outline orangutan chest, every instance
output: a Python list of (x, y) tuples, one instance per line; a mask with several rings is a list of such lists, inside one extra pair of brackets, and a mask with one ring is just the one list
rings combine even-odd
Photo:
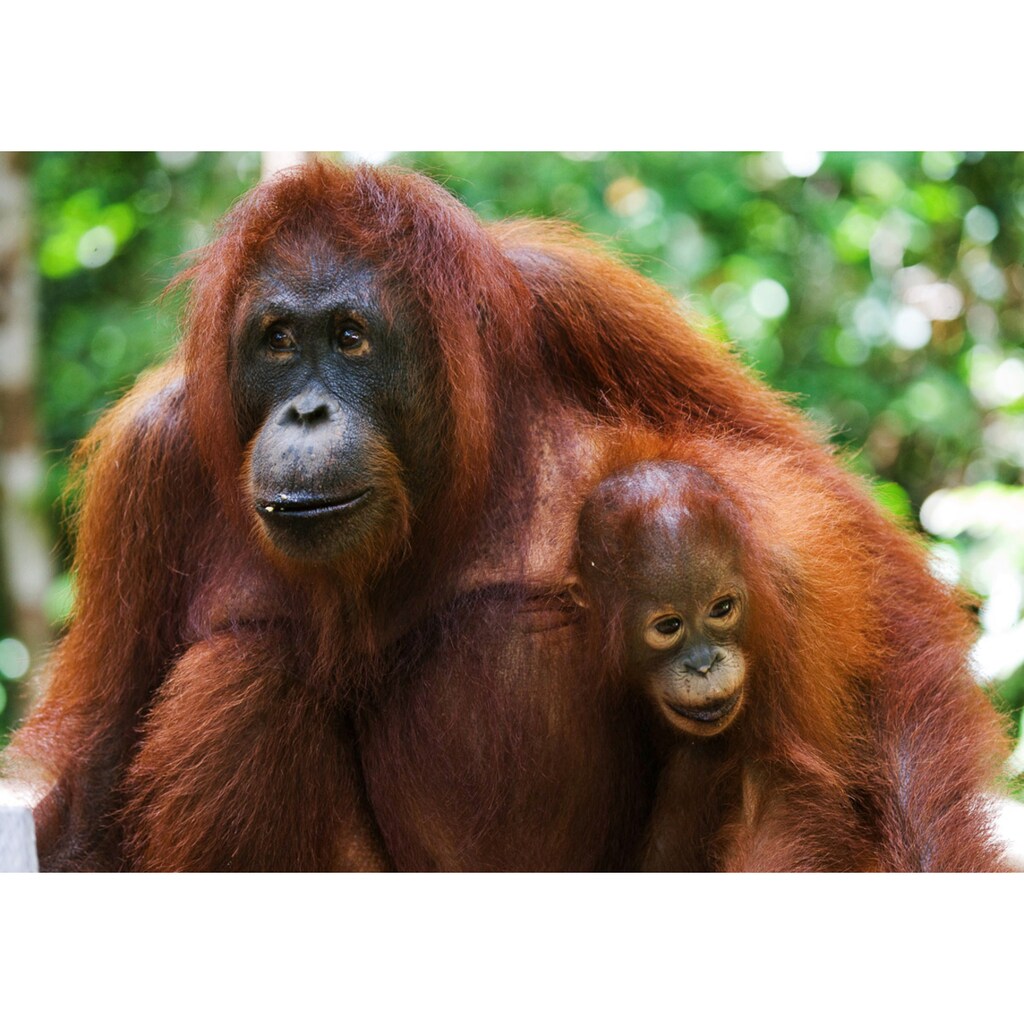
[(572, 618), (532, 603), (485, 600), (467, 617), (462, 609), (457, 630), (442, 629), (405, 678), (393, 680), (389, 699), (360, 719), (360, 746), (369, 798), (391, 858), (400, 870), (589, 870), (626, 864), (650, 802), (651, 783), (637, 729), (610, 694), (584, 676), (580, 630)]

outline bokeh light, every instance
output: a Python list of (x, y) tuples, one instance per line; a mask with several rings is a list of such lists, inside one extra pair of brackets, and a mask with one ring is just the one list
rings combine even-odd
[(785, 151), (780, 154), (782, 163), (788, 173), (798, 177), (808, 177), (812, 175), (821, 167), (824, 155), (820, 152), (809, 151), (805, 152), (799, 151)]
[(8, 637), (0, 640), (0, 675), (9, 680), (16, 680), (22, 678), (28, 672), (31, 662), (30, 654), (24, 643), (16, 638)]

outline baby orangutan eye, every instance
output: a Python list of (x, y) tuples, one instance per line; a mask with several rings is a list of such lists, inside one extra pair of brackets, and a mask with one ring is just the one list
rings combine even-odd
[(735, 599), (730, 597), (724, 598), (716, 602), (712, 607), (709, 613), (709, 617), (713, 619), (723, 619), (730, 615), (735, 606)]
[(683, 621), (678, 615), (662, 615), (648, 623), (644, 631), (644, 639), (648, 646), (657, 649), (666, 649), (673, 646), (678, 642), (683, 630)]

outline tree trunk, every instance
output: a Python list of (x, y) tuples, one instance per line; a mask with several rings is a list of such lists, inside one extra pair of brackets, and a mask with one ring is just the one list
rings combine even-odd
[[(28, 650), (30, 668), (23, 678), (28, 679), (37, 667), (51, 639), (50, 625), (44, 609), (44, 601), (54, 574), (42, 496), (45, 477), (45, 464), (39, 443), (34, 388), (37, 369), (36, 282), (31, 254), (30, 203), (25, 161), (16, 154), (0, 153), (0, 553), (4, 574), (4, 598), (8, 601), (7, 627)], [(7, 720), (16, 722), (32, 694), (28, 682), (15, 686), (6, 683), (13, 705)]]

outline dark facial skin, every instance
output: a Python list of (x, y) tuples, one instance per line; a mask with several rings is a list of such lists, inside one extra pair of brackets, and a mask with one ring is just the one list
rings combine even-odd
[(282, 555), (301, 562), (356, 561), (380, 557), (399, 543), (411, 510), (422, 497), (439, 439), (423, 424), (442, 420), (432, 417), (431, 361), (423, 344), (384, 317), (371, 269), (344, 261), (310, 240), (297, 260), (269, 260), (248, 291), (235, 346), (232, 387), (239, 430), (247, 444), (246, 487), (266, 540)]
[(678, 462), (643, 463), (608, 478), (596, 489), (581, 513), (579, 535), (579, 585), (583, 602), (607, 622), (612, 614), (621, 617), (626, 674), (646, 691), (671, 728), (692, 736), (707, 737), (719, 734), (735, 720), (742, 707), (747, 666), (742, 647), (747, 618), (747, 593), (738, 563), (739, 539), (722, 511), (724, 499), (709, 476)]

